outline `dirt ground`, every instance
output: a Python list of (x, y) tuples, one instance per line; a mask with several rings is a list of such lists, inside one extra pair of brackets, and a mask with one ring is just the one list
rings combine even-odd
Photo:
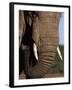
[(44, 78), (52, 78), (55, 77), (53, 78), (58, 77), (63, 77), (65, 75), (62, 73), (49, 73), (45, 75)]
[[(60, 77), (64, 77), (64, 74), (62, 73), (50, 73), (46, 74), (43, 78), (53, 78)], [(26, 79), (26, 74), (25, 76), (24, 72), (22, 72), (19, 77), (19, 79)]]

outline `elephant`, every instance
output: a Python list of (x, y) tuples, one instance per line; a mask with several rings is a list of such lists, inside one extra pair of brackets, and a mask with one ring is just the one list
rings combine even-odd
[[(27, 78), (42, 78), (47, 72), (48, 74), (49, 69), (51, 68), (55, 61), (56, 51), (57, 53), (57, 47), (59, 43), (59, 23), (61, 15), (61, 13), (60, 12), (56, 12), (42, 11), (20, 11), (19, 19), (20, 20), (18, 21), (22, 23), (19, 23), (19, 31), (22, 33), (19, 33), (20, 38), (19, 39), (19, 47), (22, 53), (20, 54), (22, 58), (20, 60), (24, 61), (21, 63), (24, 65), (22, 65)], [(31, 35), (26, 38), (25, 35), (29, 34), (28, 35), (30, 34)], [(37, 53), (37, 54), (35, 57), (34, 51), (36, 51)], [(36, 50), (36, 49), (33, 48), (36, 47), (37, 49), (37, 52)], [(24, 42), (25, 40), (26, 42), (26, 43)], [(32, 61), (31, 63), (29, 62)], [(26, 33), (28, 34), (25, 34)]]

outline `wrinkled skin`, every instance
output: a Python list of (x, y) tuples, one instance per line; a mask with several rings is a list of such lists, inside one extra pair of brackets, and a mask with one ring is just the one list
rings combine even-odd
[[(27, 60), (25, 60), (25, 67), (24, 69), (26, 70), (24, 70), (27, 77), (32, 78), (38, 78), (42, 77), (47, 73), (48, 73), (49, 68), (54, 64), (54, 59), (55, 57), (58, 44), (59, 37), (58, 33), (60, 32), (58, 32), (59, 24), (60, 16), (61, 14), (57, 12), (38, 12), (39, 16), (40, 17), (35, 17), (33, 24), (33, 32), (32, 37), (37, 47), (38, 52), (38, 56), (39, 60), (38, 58), (38, 63), (36, 63), (36, 65), (32, 67), (32, 66), (29, 65), (29, 61)], [(22, 46), (21, 48), (25, 47), (23, 46), (25, 45), (21, 44), (23, 34), (24, 36), (25, 27), (26, 29), (25, 24), (24, 18), (22, 14), (24, 12), (21, 12), (19, 19), (20, 20), (19, 27), (19, 33), (20, 31), (19, 35), (20, 33), (19, 45)], [(29, 24), (31, 25), (31, 17), (29, 20)]]

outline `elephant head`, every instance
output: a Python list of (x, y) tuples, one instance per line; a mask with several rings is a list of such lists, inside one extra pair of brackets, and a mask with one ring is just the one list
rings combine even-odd
[(24, 65), (25, 69), (24, 67), (25, 75), (26, 73), (27, 77), (32, 78), (39, 78), (43, 77), (47, 72), (48, 74), (49, 69), (54, 63), (55, 59), (54, 59), (56, 54), (58, 43), (59, 45), (59, 33), (58, 29), (59, 27), (60, 13), (58, 12), (51, 12), (41, 11), (37, 12), (38, 14), (38, 16), (34, 14), (34, 18), (29, 17), (32, 19), (35, 19), (33, 20), (32, 31), (32, 38), (34, 42), (37, 47), (38, 57), (38, 62), (35, 62), (37, 63), (33, 66), (32, 67), (29, 63), (29, 57), (30, 53), (27, 52), (27, 49), (26, 52), (22, 52), (24, 53)]

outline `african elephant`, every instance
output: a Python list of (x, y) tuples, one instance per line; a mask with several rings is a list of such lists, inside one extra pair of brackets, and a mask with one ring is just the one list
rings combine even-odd
[[(58, 43), (59, 45), (59, 30), (58, 32), (59, 25), (60, 15), (62, 15), (58, 12), (51, 12), (41, 11), (37, 12), (38, 14), (38, 16), (34, 15), (34, 19), (32, 22), (33, 17), (32, 19), (32, 14), (29, 19), (29, 24), (31, 25), (32, 23), (32, 35), (33, 43), (31, 44), (35, 43), (37, 47), (38, 57), (38, 61), (33, 66), (30, 64), (29, 63), (30, 52), (27, 51), (27, 49), (24, 53), (24, 46), (22, 43), (22, 46), (23, 50), (22, 48), (23, 54), (22, 52), (24, 59), (23, 57), (24, 61), (24, 69), (25, 73), (28, 78), (39, 78), (43, 77), (47, 72), (48, 74), (49, 69), (54, 63), (55, 59), (54, 59), (56, 54)], [(23, 24), (23, 25), (24, 26), (23, 31), (25, 34), (25, 30), (24, 28), (26, 28), (26, 25)], [(25, 17), (22, 18), (25, 20)], [(29, 48), (28, 49), (29, 51)]]

